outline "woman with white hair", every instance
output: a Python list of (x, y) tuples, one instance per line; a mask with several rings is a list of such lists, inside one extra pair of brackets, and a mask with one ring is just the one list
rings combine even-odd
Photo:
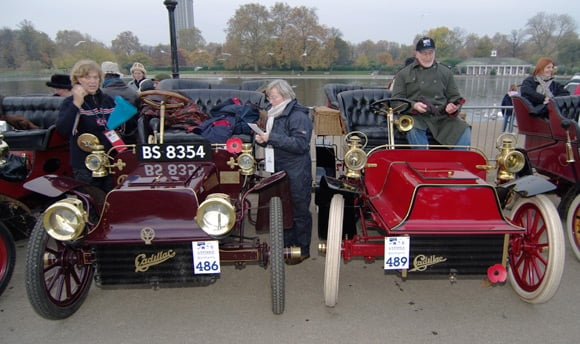
[(287, 259), (286, 263), (291, 265), (298, 264), (310, 257), (310, 247), (312, 227), (312, 215), (309, 209), (311, 201), (312, 181), (310, 150), (310, 143), (313, 127), (308, 108), (298, 103), (293, 88), (284, 80), (274, 80), (268, 84), (266, 91), (271, 107), (268, 111), (265, 133), (256, 134), (255, 139), (258, 144), (265, 147), (266, 170), (270, 172), (286, 171), (290, 181), (291, 195), (293, 210), (294, 221), (292, 229), (284, 231), (284, 240), (285, 246), (299, 246), (301, 250), (301, 258)]

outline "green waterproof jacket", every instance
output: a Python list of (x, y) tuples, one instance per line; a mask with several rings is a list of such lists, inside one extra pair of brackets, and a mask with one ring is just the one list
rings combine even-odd
[(397, 73), (393, 90), (393, 98), (405, 98), (411, 101), (413, 105), (423, 99), (431, 103), (438, 111), (434, 112), (418, 113), (412, 113), (414, 121), (414, 127), (423, 130), (429, 130), (437, 142), (444, 145), (452, 145), (456, 143), (460, 136), (469, 125), (464, 120), (457, 116), (449, 116), (444, 110), (447, 104), (459, 100), (461, 97), (452, 72), (450, 68), (436, 62), (429, 68), (424, 68), (416, 60)]

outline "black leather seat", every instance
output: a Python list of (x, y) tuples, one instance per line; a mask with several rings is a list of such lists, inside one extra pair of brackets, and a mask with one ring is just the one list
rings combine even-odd
[[(211, 116), (210, 111), (214, 106), (234, 97), (238, 98), (243, 104), (250, 102), (257, 105), (261, 108), (265, 108), (265, 96), (262, 92), (226, 89), (183, 89), (174, 91), (187, 97), (198, 106), (200, 111)], [(164, 139), (164, 143), (196, 142), (200, 142), (205, 140), (202, 136), (183, 129), (174, 129), (170, 128), (165, 128)], [(145, 123), (146, 119), (142, 117), (138, 121), (139, 141), (145, 144), (149, 135), (154, 131), (158, 131), (159, 127), (159, 121), (154, 119), (149, 121), (151, 123)], [(240, 137), (243, 142), (251, 142), (252, 138), (248, 135), (237, 135), (233, 137)]]
[(198, 80), (192, 79), (164, 79), (159, 82), (157, 89), (161, 90), (170, 91), (174, 91), (184, 89), (209, 89), (211, 86), (209, 82), (205, 81)]
[[(360, 89), (358, 90), (344, 91), (338, 94), (338, 101), (340, 112), (346, 126), (347, 132), (356, 131), (361, 131), (368, 137), (367, 149), (388, 143), (388, 129), (386, 117), (375, 114), (371, 111), (371, 104), (382, 99), (386, 99), (391, 97), (391, 92), (385, 89)], [(406, 137), (395, 128), (395, 143), (400, 144), (407, 144)]]
[(562, 117), (573, 120), (578, 121), (580, 114), (580, 95), (573, 95), (571, 96), (561, 96), (552, 98), (551, 100), (554, 106), (554, 110)]
[(65, 97), (47, 96), (10, 96), (3, 98), (2, 105), (3, 110), (6, 115), (21, 115), (26, 117), (33, 123), (40, 127), (40, 129), (18, 130), (11, 130), (4, 133), (4, 138), (10, 147), (10, 149), (17, 150), (29, 150), (40, 151), (47, 150), (49, 147), (51, 136), (55, 133), (57, 120), (61, 104)]
[(263, 79), (258, 79), (256, 80), (248, 80), (242, 81), (240, 85), (240, 89), (245, 90), (251, 91), (255, 91), (259, 90), (264, 87), (268, 84), (269, 80)]
[(359, 85), (340, 83), (330, 83), (324, 85), (324, 92), (326, 96), (327, 100), (327, 107), (335, 109), (339, 109), (338, 94), (344, 91), (355, 90), (362, 89), (363, 87)]

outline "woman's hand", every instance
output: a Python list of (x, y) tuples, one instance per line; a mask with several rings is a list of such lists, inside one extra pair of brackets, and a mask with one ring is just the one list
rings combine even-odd
[(84, 103), (84, 97), (88, 94), (86, 90), (79, 84), (77, 84), (73, 86), (72, 91), (73, 98), (73, 102), (79, 109), (81, 108), (83, 103)]
[(255, 139), (257, 143), (264, 144), (268, 142), (269, 138), (269, 133), (263, 133), (261, 134), (257, 134), (255, 135)]

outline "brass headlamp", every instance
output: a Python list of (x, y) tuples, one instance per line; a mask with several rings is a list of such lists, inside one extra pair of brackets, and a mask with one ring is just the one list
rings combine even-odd
[(361, 175), (360, 172), (365, 166), (367, 161), (367, 156), (363, 149), (361, 149), (361, 140), (357, 135), (353, 135), (349, 137), (348, 144), (348, 150), (345, 155), (344, 159), (344, 163), (346, 167), (346, 172), (345, 176), (349, 178), (360, 178)]
[(523, 169), (525, 162), (525, 158), (523, 154), (519, 151), (515, 150), (512, 139), (507, 137), (503, 137), (501, 142), (501, 147), (497, 147), (500, 151), (500, 153), (497, 157), (497, 164), (498, 168), (497, 177), (499, 183), (504, 183), (515, 179), (515, 174)]

